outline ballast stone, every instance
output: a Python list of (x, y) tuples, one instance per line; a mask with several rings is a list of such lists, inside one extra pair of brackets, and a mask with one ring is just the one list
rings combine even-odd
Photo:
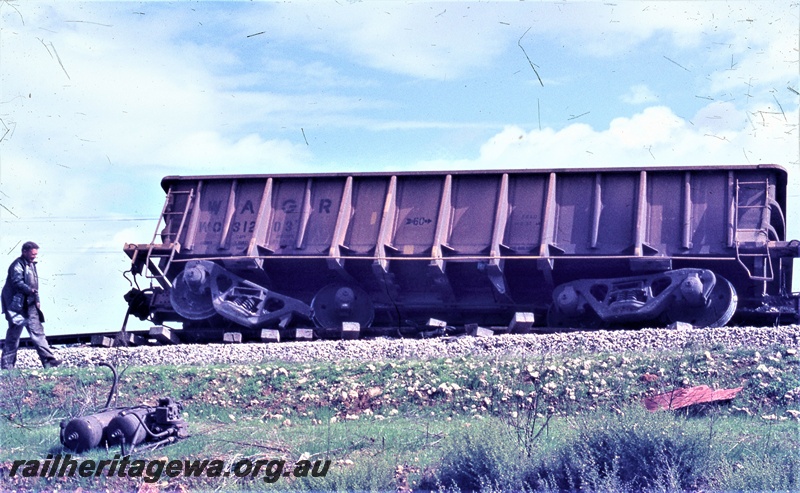
[[(775, 327), (726, 327), (710, 329), (653, 329), (535, 334), (506, 334), (483, 337), (462, 336), (454, 338), (406, 339), (377, 338), (373, 339), (299, 341), (274, 343), (213, 344), (197, 344), (103, 348), (83, 347), (55, 348), (56, 355), (65, 362), (60, 367), (89, 367), (104, 361), (116, 365), (152, 366), (159, 365), (253, 364), (268, 361), (308, 362), (313, 361), (369, 361), (393, 359), (430, 359), (465, 356), (488, 357), (556, 354), (573, 352), (616, 353), (631, 351), (662, 351), (678, 350), (688, 344), (707, 349), (719, 344), (727, 348), (767, 348), (777, 345), (795, 349), (800, 348), (800, 324)], [(17, 367), (21, 369), (42, 368), (34, 349), (24, 348), (19, 351)]]

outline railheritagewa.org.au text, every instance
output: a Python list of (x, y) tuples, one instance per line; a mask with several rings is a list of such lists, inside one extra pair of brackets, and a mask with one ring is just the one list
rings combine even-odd
[(173, 478), (181, 476), (190, 477), (222, 478), (231, 476), (242, 478), (260, 478), (267, 483), (273, 483), (284, 477), (326, 477), (332, 460), (299, 460), (293, 463), (282, 459), (240, 459), (231, 463), (218, 459), (176, 459), (172, 460), (160, 459), (156, 460), (130, 459), (130, 455), (122, 456), (116, 454), (113, 459), (101, 460), (77, 459), (68, 454), (48, 454), (45, 460), (14, 460), (9, 472), (9, 477), (94, 477), (107, 476), (142, 478), (145, 482), (154, 483), (165, 477)]

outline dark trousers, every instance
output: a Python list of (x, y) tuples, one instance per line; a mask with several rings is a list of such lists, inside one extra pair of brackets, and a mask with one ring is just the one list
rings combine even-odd
[(13, 369), (16, 363), (20, 337), (24, 328), (27, 328), (31, 341), (34, 345), (36, 350), (43, 365), (56, 359), (47, 341), (44, 333), (44, 329), (40, 321), (39, 313), (35, 306), (30, 306), (27, 312), (27, 318), (20, 314), (11, 312), (6, 314), (9, 326), (6, 336), (2, 353), (1, 365), (2, 369)]

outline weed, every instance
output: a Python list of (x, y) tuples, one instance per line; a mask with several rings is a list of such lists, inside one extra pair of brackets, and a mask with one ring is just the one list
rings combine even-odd
[(665, 487), (670, 490), (685, 490), (705, 487), (704, 478), (712, 459), (712, 455), (707, 438), (687, 429), (684, 420), (676, 419), (667, 414), (653, 415), (637, 409), (630, 409), (627, 414), (617, 419), (594, 420), (587, 423), (576, 439), (564, 446), (551, 458), (545, 458), (533, 470), (530, 478), (531, 486), (539, 490), (545, 484), (561, 491), (606, 489), (639, 491)]
[(438, 473), (423, 480), (420, 489), (453, 488), (462, 491), (477, 491), (487, 488), (503, 490), (518, 490), (522, 484), (521, 479), (525, 458), (518, 447), (514, 447), (495, 420), (473, 426), (454, 435), (444, 451)]

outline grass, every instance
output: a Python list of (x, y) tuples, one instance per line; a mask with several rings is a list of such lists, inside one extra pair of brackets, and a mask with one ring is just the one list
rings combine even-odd
[[(133, 454), (135, 459), (219, 459), (230, 465), (238, 460), (332, 461), (326, 477), (283, 477), (271, 484), (260, 477), (160, 477), (159, 491), (214, 490), (255, 490), (392, 491), (397, 489), (582, 491), (799, 490), (798, 423), (785, 412), (800, 408), (800, 378), (796, 348), (776, 347), (728, 351), (719, 344), (710, 350), (690, 346), (671, 353), (571, 354), (540, 358), (467, 358), (295, 364), (267, 361), (251, 365), (123, 368), (116, 405), (154, 404), (156, 398), (168, 395), (182, 401), (192, 437), (167, 447)], [(61, 368), (53, 370), (30, 370), (0, 373), (0, 490), (32, 490), (137, 491), (145, 481), (142, 477), (8, 478), (14, 460), (43, 460), (49, 454), (65, 454), (58, 439), (59, 422), (103, 407), (111, 383), (107, 368)], [(648, 413), (640, 403), (643, 397), (682, 386), (703, 384), (723, 388), (743, 386), (743, 390), (730, 405), (709, 405), (690, 411)], [(118, 450), (94, 449), (80, 459), (111, 459)]]

